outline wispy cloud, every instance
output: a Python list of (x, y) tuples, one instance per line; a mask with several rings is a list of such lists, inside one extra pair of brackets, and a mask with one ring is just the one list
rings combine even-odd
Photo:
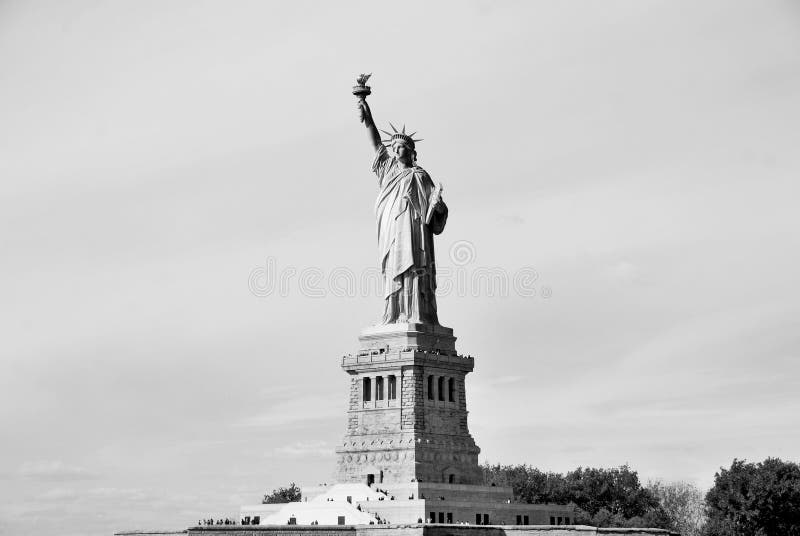
[(258, 414), (245, 417), (236, 422), (235, 426), (276, 428), (291, 426), (310, 421), (334, 418), (342, 418), (345, 408), (336, 404), (332, 404), (330, 399), (317, 395), (295, 397), (273, 405), (268, 410)]
[(275, 448), (265, 454), (271, 458), (289, 458), (293, 459), (300, 458), (304, 458), (309, 456), (322, 457), (332, 457), (334, 453), (334, 447), (327, 442), (322, 440), (311, 440), (307, 441), (300, 441)]
[(71, 487), (57, 487), (46, 490), (39, 496), (41, 500), (58, 502), (63, 501), (73, 501), (78, 500), (98, 503), (104, 501), (118, 501), (126, 503), (139, 503), (146, 502), (163, 501), (166, 497), (160, 497), (152, 492), (142, 488), (131, 488), (107, 486), (99, 486), (83, 489), (78, 489)]
[(620, 281), (630, 281), (638, 279), (639, 273), (639, 267), (635, 264), (627, 260), (622, 259), (607, 267), (606, 274), (612, 279)]
[(90, 480), (98, 478), (99, 475), (80, 466), (66, 464), (60, 460), (43, 460), (39, 461), (28, 461), (23, 463), (17, 471), (17, 475), (24, 478), (48, 481), (61, 481)]
[(40, 500), (44, 501), (65, 502), (72, 501), (78, 499), (81, 495), (77, 490), (70, 488), (57, 487), (55, 488), (49, 489), (39, 495)]
[(518, 375), (507, 375), (489, 379), (487, 382), (488, 385), (493, 386), (506, 385), (519, 382), (524, 380), (526, 376)]

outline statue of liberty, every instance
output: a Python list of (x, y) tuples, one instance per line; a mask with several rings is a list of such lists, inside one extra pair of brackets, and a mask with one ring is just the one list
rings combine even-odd
[(383, 278), (384, 309), (382, 323), (420, 323), (439, 326), (435, 295), (436, 277), (433, 235), (439, 235), (444, 229), (448, 214), (448, 209), (441, 197), (442, 187), (434, 184), (428, 173), (416, 163), (417, 154), (413, 137), (417, 133), (406, 134), (404, 125), (400, 132), (390, 123), (393, 132), (382, 131), (389, 137), (382, 141), (365, 97), (370, 94), (370, 88), (365, 84), (370, 75), (361, 75), (352, 91), (359, 98), (357, 106), (360, 120), (366, 126), (370, 142), (375, 152), (372, 170), (377, 177), (379, 190), (375, 206), (378, 235), (378, 262)]

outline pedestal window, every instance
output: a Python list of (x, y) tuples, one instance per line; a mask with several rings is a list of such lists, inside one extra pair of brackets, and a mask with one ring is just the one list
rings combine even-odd
[(376, 400), (384, 400), (384, 378), (381, 376), (376, 376)]
[(372, 397), (371, 388), (371, 378), (367, 377), (364, 377), (362, 387), (362, 397), (365, 402), (371, 401)]

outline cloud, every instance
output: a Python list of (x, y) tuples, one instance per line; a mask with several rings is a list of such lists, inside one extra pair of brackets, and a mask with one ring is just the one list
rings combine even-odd
[(340, 418), (344, 415), (345, 409), (336, 404), (332, 404), (329, 398), (316, 395), (294, 398), (274, 405), (269, 411), (244, 418), (235, 423), (234, 426), (255, 427), (286, 427), (313, 420)]
[(507, 375), (490, 379), (486, 382), (490, 385), (494, 386), (501, 385), (505, 385), (518, 382), (526, 379), (526, 377), (521, 375)]
[(189, 502), (182, 496), (160, 496), (147, 489), (109, 486), (99, 486), (86, 489), (80, 489), (58, 487), (47, 490), (38, 497), (42, 500), (60, 502), (65, 501), (80, 501), (88, 503), (97, 504), (108, 501), (129, 503), (148, 503), (157, 504), (168, 500), (176, 504), (183, 504)]
[(503, 388), (517, 384), (527, 379), (524, 375), (503, 375), (485, 379), (478, 376), (471, 380), (472, 382), (469, 387), (470, 396), (475, 396), (479, 397), (485, 394), (488, 395), (496, 392), (498, 388)]
[(515, 213), (502, 217), (503, 221), (515, 225), (521, 225), (525, 224), (526, 220), (520, 214)]
[(607, 268), (607, 275), (614, 280), (625, 281), (629, 281), (636, 280), (639, 273), (639, 269), (638, 266), (626, 260), (620, 260)]
[(82, 467), (66, 464), (59, 460), (44, 460), (40, 461), (32, 461), (24, 462), (20, 467), (17, 474), (23, 478), (50, 481), (65, 481), (90, 480), (98, 478), (98, 475)]
[(39, 499), (45, 501), (64, 502), (69, 501), (73, 501), (79, 498), (80, 494), (74, 489), (57, 487), (59, 488), (53, 488), (46, 491), (39, 496)]
[(334, 453), (333, 446), (322, 440), (311, 440), (307, 441), (299, 441), (295, 443), (274, 448), (266, 454), (267, 457), (286, 458), (304, 458), (309, 456), (320, 457), (332, 457)]
[(165, 499), (162, 497), (158, 497), (150, 492), (140, 488), (99, 487), (87, 490), (87, 496), (102, 499), (109, 499), (127, 502), (151, 502)]

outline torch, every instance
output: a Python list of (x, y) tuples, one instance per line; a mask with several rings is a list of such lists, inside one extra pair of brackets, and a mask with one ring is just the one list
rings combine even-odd
[(361, 101), (365, 101), (366, 97), (371, 94), (371, 90), (370, 86), (367, 86), (366, 83), (370, 77), (372, 73), (368, 74), (362, 74), (356, 79), (357, 85), (353, 87), (352, 93)]

